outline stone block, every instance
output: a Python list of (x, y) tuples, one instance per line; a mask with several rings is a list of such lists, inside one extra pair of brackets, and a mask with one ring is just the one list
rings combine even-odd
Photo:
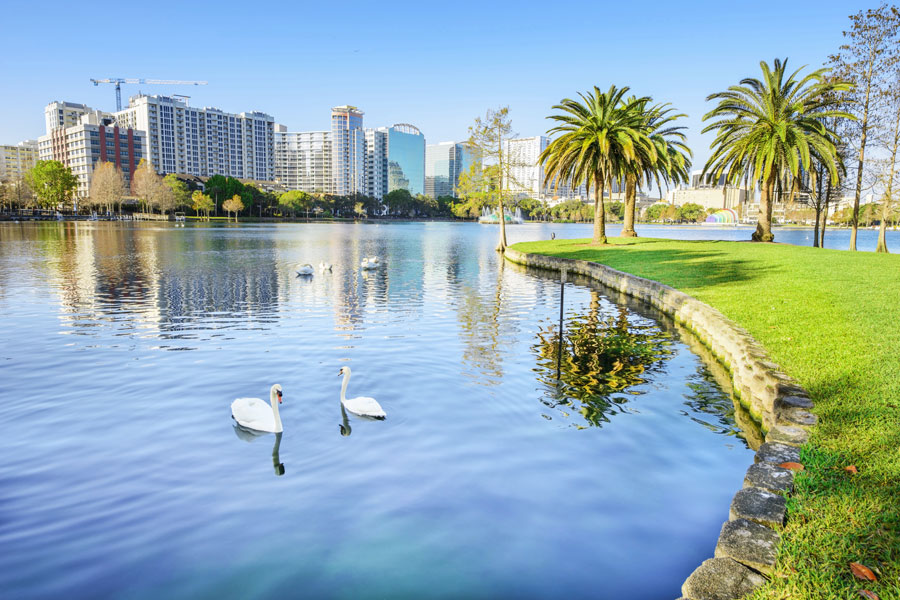
[(734, 600), (745, 596), (750, 593), (765, 582), (765, 577), (730, 558), (712, 558), (703, 562), (688, 578), (682, 586), (682, 593), (685, 597), (695, 600)]
[(779, 534), (767, 527), (745, 519), (738, 519), (724, 523), (722, 528), (715, 551), (715, 557), (724, 558), (731, 558), (740, 563), (762, 573), (771, 574), (776, 560), (777, 549), (780, 539)]
[(816, 425), (818, 421), (818, 417), (807, 410), (800, 408), (784, 408), (777, 411), (777, 422), (793, 426), (808, 427)]
[(758, 450), (754, 458), (755, 462), (765, 462), (772, 463), (776, 465), (786, 462), (799, 462), (800, 456), (800, 452), (797, 447), (775, 442), (766, 442)]
[(806, 429), (798, 427), (786, 425), (777, 425), (774, 427), (770, 428), (766, 436), (766, 442), (781, 443), (793, 446), (801, 446), (807, 442), (809, 437), (809, 433)]
[(761, 462), (750, 466), (745, 476), (744, 483), (744, 487), (753, 487), (760, 488), (775, 493), (789, 493), (793, 488), (794, 472), (790, 470), (779, 467), (772, 463), (765, 462)]
[(776, 409), (788, 409), (792, 408), (811, 409), (813, 408), (813, 403), (809, 398), (804, 395), (786, 395), (780, 397), (776, 402)]
[(739, 490), (732, 501), (729, 516), (729, 520), (745, 519), (772, 528), (781, 528), (784, 522), (786, 507), (786, 501), (784, 497), (763, 489), (750, 487)]

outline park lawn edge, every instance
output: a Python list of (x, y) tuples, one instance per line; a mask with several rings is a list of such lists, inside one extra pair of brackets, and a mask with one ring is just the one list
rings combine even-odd
[[(795, 378), (810, 394), (820, 419), (801, 455), (807, 470), (799, 477), (788, 505), (788, 516), (774, 576), (750, 598), (853, 598), (861, 588), (871, 590), (883, 598), (900, 598), (900, 256), (821, 249), (780, 244), (611, 237), (609, 246), (592, 246), (588, 240), (562, 240), (518, 243), (512, 247), (521, 252), (598, 262), (612, 268), (669, 285), (708, 304), (750, 332), (785, 373)], [(853, 577), (848, 563), (857, 561), (875, 570), (877, 582), (862, 582)], [(852, 465), (858, 470), (855, 474), (845, 469)]]

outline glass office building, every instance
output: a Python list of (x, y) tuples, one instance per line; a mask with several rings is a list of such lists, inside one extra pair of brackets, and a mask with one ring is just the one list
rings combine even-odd
[(422, 133), (414, 126), (407, 124), (397, 124), (387, 129), (387, 162), (388, 176), (387, 193), (399, 189), (407, 189), (413, 196), (425, 193), (425, 139)]
[(434, 198), (445, 196), (456, 196), (456, 189), (459, 179), (459, 175), (469, 169), (476, 160), (474, 149), (464, 143), (448, 142), (443, 142), (438, 144), (428, 145), (426, 151), (425, 194)]

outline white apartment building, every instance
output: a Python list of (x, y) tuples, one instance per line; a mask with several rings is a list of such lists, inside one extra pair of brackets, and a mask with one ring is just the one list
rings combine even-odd
[(70, 102), (54, 101), (45, 106), (45, 133), (48, 134), (55, 129), (71, 127), (80, 124), (82, 116), (95, 111), (87, 105)]
[(363, 129), (363, 112), (354, 106), (346, 105), (332, 108), (331, 121), (332, 161), (331, 165), (333, 185), (332, 192), (337, 195), (365, 194), (367, 190), (365, 163), (366, 156), (365, 143), (365, 133)]
[(383, 128), (365, 130), (366, 166), (366, 195), (376, 198), (380, 200), (388, 193), (388, 128)]
[(534, 137), (509, 139), (503, 142), (503, 150), (510, 165), (508, 181), (510, 191), (514, 194), (521, 197), (528, 197), (553, 204), (571, 199), (579, 199), (584, 200), (588, 197), (584, 184), (573, 190), (567, 185), (561, 184), (557, 187), (552, 182), (546, 181), (543, 166), (538, 161), (540, 154), (549, 144), (549, 138), (545, 136)]
[(202, 176), (221, 175), (260, 181), (273, 181), (275, 176), (274, 137), (274, 117), (260, 112), (228, 113), (216, 108), (204, 108), (190, 107), (184, 99), (140, 94), (129, 99), (129, 107), (113, 115), (121, 126), (146, 132), (144, 154), (159, 174), (175, 173)]
[(289, 190), (297, 190), (313, 193), (332, 193), (331, 152), (331, 131), (299, 132), (287, 132), (286, 127), (282, 125), (276, 125), (274, 134), (275, 180)]
[(15, 145), (0, 145), (0, 182), (5, 181), (15, 181), (24, 176), (27, 171), (34, 167), (39, 158), (38, 147), (38, 142), (35, 140), (27, 140)]
[(131, 177), (143, 157), (144, 135), (142, 131), (121, 127), (101, 111), (93, 111), (82, 114), (78, 124), (63, 128), (58, 127), (38, 139), (38, 151), (40, 160), (56, 160), (69, 167), (77, 179), (76, 197), (82, 199), (89, 196), (91, 179), (94, 169), (99, 162), (113, 162), (122, 172), (125, 178), (126, 185), (130, 185)]

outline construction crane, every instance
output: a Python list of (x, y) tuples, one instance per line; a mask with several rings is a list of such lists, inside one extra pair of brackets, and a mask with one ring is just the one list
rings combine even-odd
[(190, 81), (168, 80), (147, 79), (137, 78), (132, 79), (122, 78), (108, 78), (104, 79), (89, 79), (97, 87), (100, 83), (115, 84), (116, 96), (116, 101), (117, 111), (122, 111), (121, 92), (121, 84), (151, 84), (174, 85), (207, 85), (208, 81)]

